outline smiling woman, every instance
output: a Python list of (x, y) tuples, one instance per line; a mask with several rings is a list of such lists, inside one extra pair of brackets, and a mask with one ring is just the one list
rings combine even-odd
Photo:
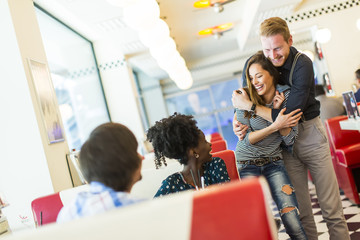
[(175, 113), (174, 115), (156, 122), (155, 125), (148, 130), (147, 139), (153, 144), (155, 155), (155, 161), (157, 168), (166, 163), (165, 157), (170, 158), (177, 159), (180, 163), (184, 165), (184, 169), (180, 172), (175, 173), (169, 176), (163, 181), (161, 186), (155, 196), (156, 197), (187, 190), (194, 189), (198, 190), (209, 185), (227, 182), (230, 180), (224, 161), (219, 158), (212, 158), (211, 151), (211, 143), (207, 142), (203, 133), (196, 125), (196, 121), (190, 116)]
[[(290, 92), (290, 87), (286, 86), (277, 85), (279, 74), (268, 58), (260, 51), (250, 58), (246, 72), (248, 90), (243, 93), (239, 94), (234, 91), (233, 100), (239, 95), (248, 93), (253, 104), (252, 111), (248, 111), (236, 109), (236, 119), (249, 127), (243, 140), (239, 140), (236, 149), (236, 156), (239, 173), (241, 178), (264, 176), (268, 182), (271, 190), (272, 196), (278, 208), (287, 233), (293, 239), (307, 239), (303, 228), (300, 221), (297, 202), (293, 187), (284, 165), (281, 146), (279, 145), (283, 142), (287, 145), (292, 145), (297, 135), (297, 125), (300, 115), (296, 116), (292, 124), (292, 128), (282, 128), (287, 121), (282, 120), (285, 105)], [(271, 108), (282, 109), (275, 122), (271, 123), (256, 115), (256, 105), (265, 105)]]

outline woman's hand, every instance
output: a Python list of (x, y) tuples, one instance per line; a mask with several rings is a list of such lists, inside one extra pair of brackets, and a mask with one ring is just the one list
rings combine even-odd
[(297, 125), (299, 120), (300, 120), (302, 114), (301, 109), (297, 109), (287, 114), (284, 114), (286, 108), (283, 108), (278, 115), (275, 121), (272, 125), (278, 130), (285, 128), (293, 127)]
[(285, 98), (284, 94), (283, 92), (279, 93), (279, 91), (276, 91), (276, 93), (273, 99), (273, 108), (276, 109), (280, 109), (283, 102), (284, 102)]
[(240, 89), (240, 94), (237, 90), (233, 91), (232, 98), (232, 102), (234, 107), (243, 110), (247, 110), (249, 111), (251, 109), (252, 103), (249, 99), (249, 98), (246, 92), (241, 88)]

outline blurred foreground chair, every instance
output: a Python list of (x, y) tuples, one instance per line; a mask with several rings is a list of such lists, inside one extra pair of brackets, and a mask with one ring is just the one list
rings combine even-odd
[(325, 125), (329, 139), (330, 148), (337, 177), (338, 182), (340, 187), (344, 192), (345, 196), (349, 198), (353, 202), (360, 205), (359, 193), (360, 187), (360, 132), (355, 130), (342, 130), (340, 126), (339, 122), (348, 118), (345, 116), (338, 116), (325, 121)]
[(240, 178), (238, 171), (236, 162), (235, 155), (234, 151), (230, 150), (222, 150), (224, 151), (219, 151), (212, 154), (213, 157), (218, 157), (224, 160), (224, 161), (226, 165), (229, 176), (231, 181), (235, 180), (239, 180)]
[(211, 142), (212, 146), (211, 145), (212, 149), (212, 153), (219, 152), (217, 151), (222, 151), (227, 149), (227, 144), (225, 140), (217, 140), (219, 141)]
[(62, 224), (56, 224), (45, 226), (40, 229), (32, 229), (26, 230), (21, 233), (9, 236), (8, 240), (43, 240), (47, 239), (56, 240), (72, 239), (81, 240), (116, 239), (126, 239), (141, 240), (146, 239), (169, 240), (216, 240), (220, 239), (233, 240), (246, 240), (251, 239), (272, 240), (277, 239), (277, 232), (271, 211), (268, 205), (269, 188), (264, 178), (253, 178), (242, 181), (236, 181), (221, 185), (213, 185), (202, 191), (187, 191), (144, 202), (113, 210), (97, 215)]

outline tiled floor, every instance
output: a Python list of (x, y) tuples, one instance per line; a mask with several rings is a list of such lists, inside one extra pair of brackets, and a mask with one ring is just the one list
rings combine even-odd
[[(360, 240), (360, 209), (357, 205), (353, 204), (343, 195), (341, 195), (342, 202), (345, 218), (347, 222), (351, 239), (354, 240)], [(309, 183), (309, 189), (311, 196), (313, 205), (313, 211), (318, 232), (319, 240), (328, 240), (329, 236), (327, 232), (327, 227), (325, 222), (322, 217), (320, 208), (318, 203), (314, 185)], [(278, 234), (279, 240), (287, 240), (291, 238), (286, 234), (283, 224), (280, 228)], [(272, 203), (272, 207), (273, 213), (275, 217), (279, 218), (279, 214), (275, 203)]]

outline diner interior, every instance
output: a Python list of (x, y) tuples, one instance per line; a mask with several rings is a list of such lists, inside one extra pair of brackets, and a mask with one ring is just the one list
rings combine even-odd
[[(354, 74), (360, 67), (360, 0), (219, 0), (205, 1), (187, 0), (0, 0), (0, 68), (1, 72), (0, 91), (1, 166), (0, 171), (0, 238), (9, 239), (158, 239), (290, 239), (282, 224), (278, 229), (273, 219), (279, 217), (279, 212), (272, 199), (265, 178), (240, 180), (234, 153), (238, 139), (233, 130), (234, 108), (231, 99), (234, 90), (243, 87), (242, 74), (245, 61), (262, 48), (258, 28), (263, 19), (277, 16), (287, 21), (293, 40), (293, 46), (311, 59), (313, 64), (315, 83), (323, 85), (327, 96), (343, 102), (343, 92), (357, 92), (359, 87)], [(142, 179), (134, 185), (131, 194), (148, 201), (99, 215), (64, 224), (56, 224), (56, 217), (62, 206), (69, 202), (79, 191), (86, 191), (89, 187), (82, 174), (78, 159), (80, 149), (93, 129), (106, 122), (122, 123), (133, 132), (138, 142), (138, 151), (143, 157), (141, 172)], [(212, 186), (203, 191), (190, 191), (152, 200), (163, 179), (183, 169), (176, 159), (167, 159), (167, 166), (155, 168), (153, 147), (146, 139), (147, 130), (161, 119), (176, 113), (193, 116), (208, 141), (212, 143), (212, 156), (224, 159), (231, 182), (222, 186)], [(360, 115), (352, 117), (347, 108), (343, 115), (330, 118), (324, 122), (334, 168), (340, 191), (343, 208), (351, 239), (360, 239)], [(319, 239), (329, 239), (329, 234), (318, 203), (315, 188), (309, 174), (309, 188)]]

